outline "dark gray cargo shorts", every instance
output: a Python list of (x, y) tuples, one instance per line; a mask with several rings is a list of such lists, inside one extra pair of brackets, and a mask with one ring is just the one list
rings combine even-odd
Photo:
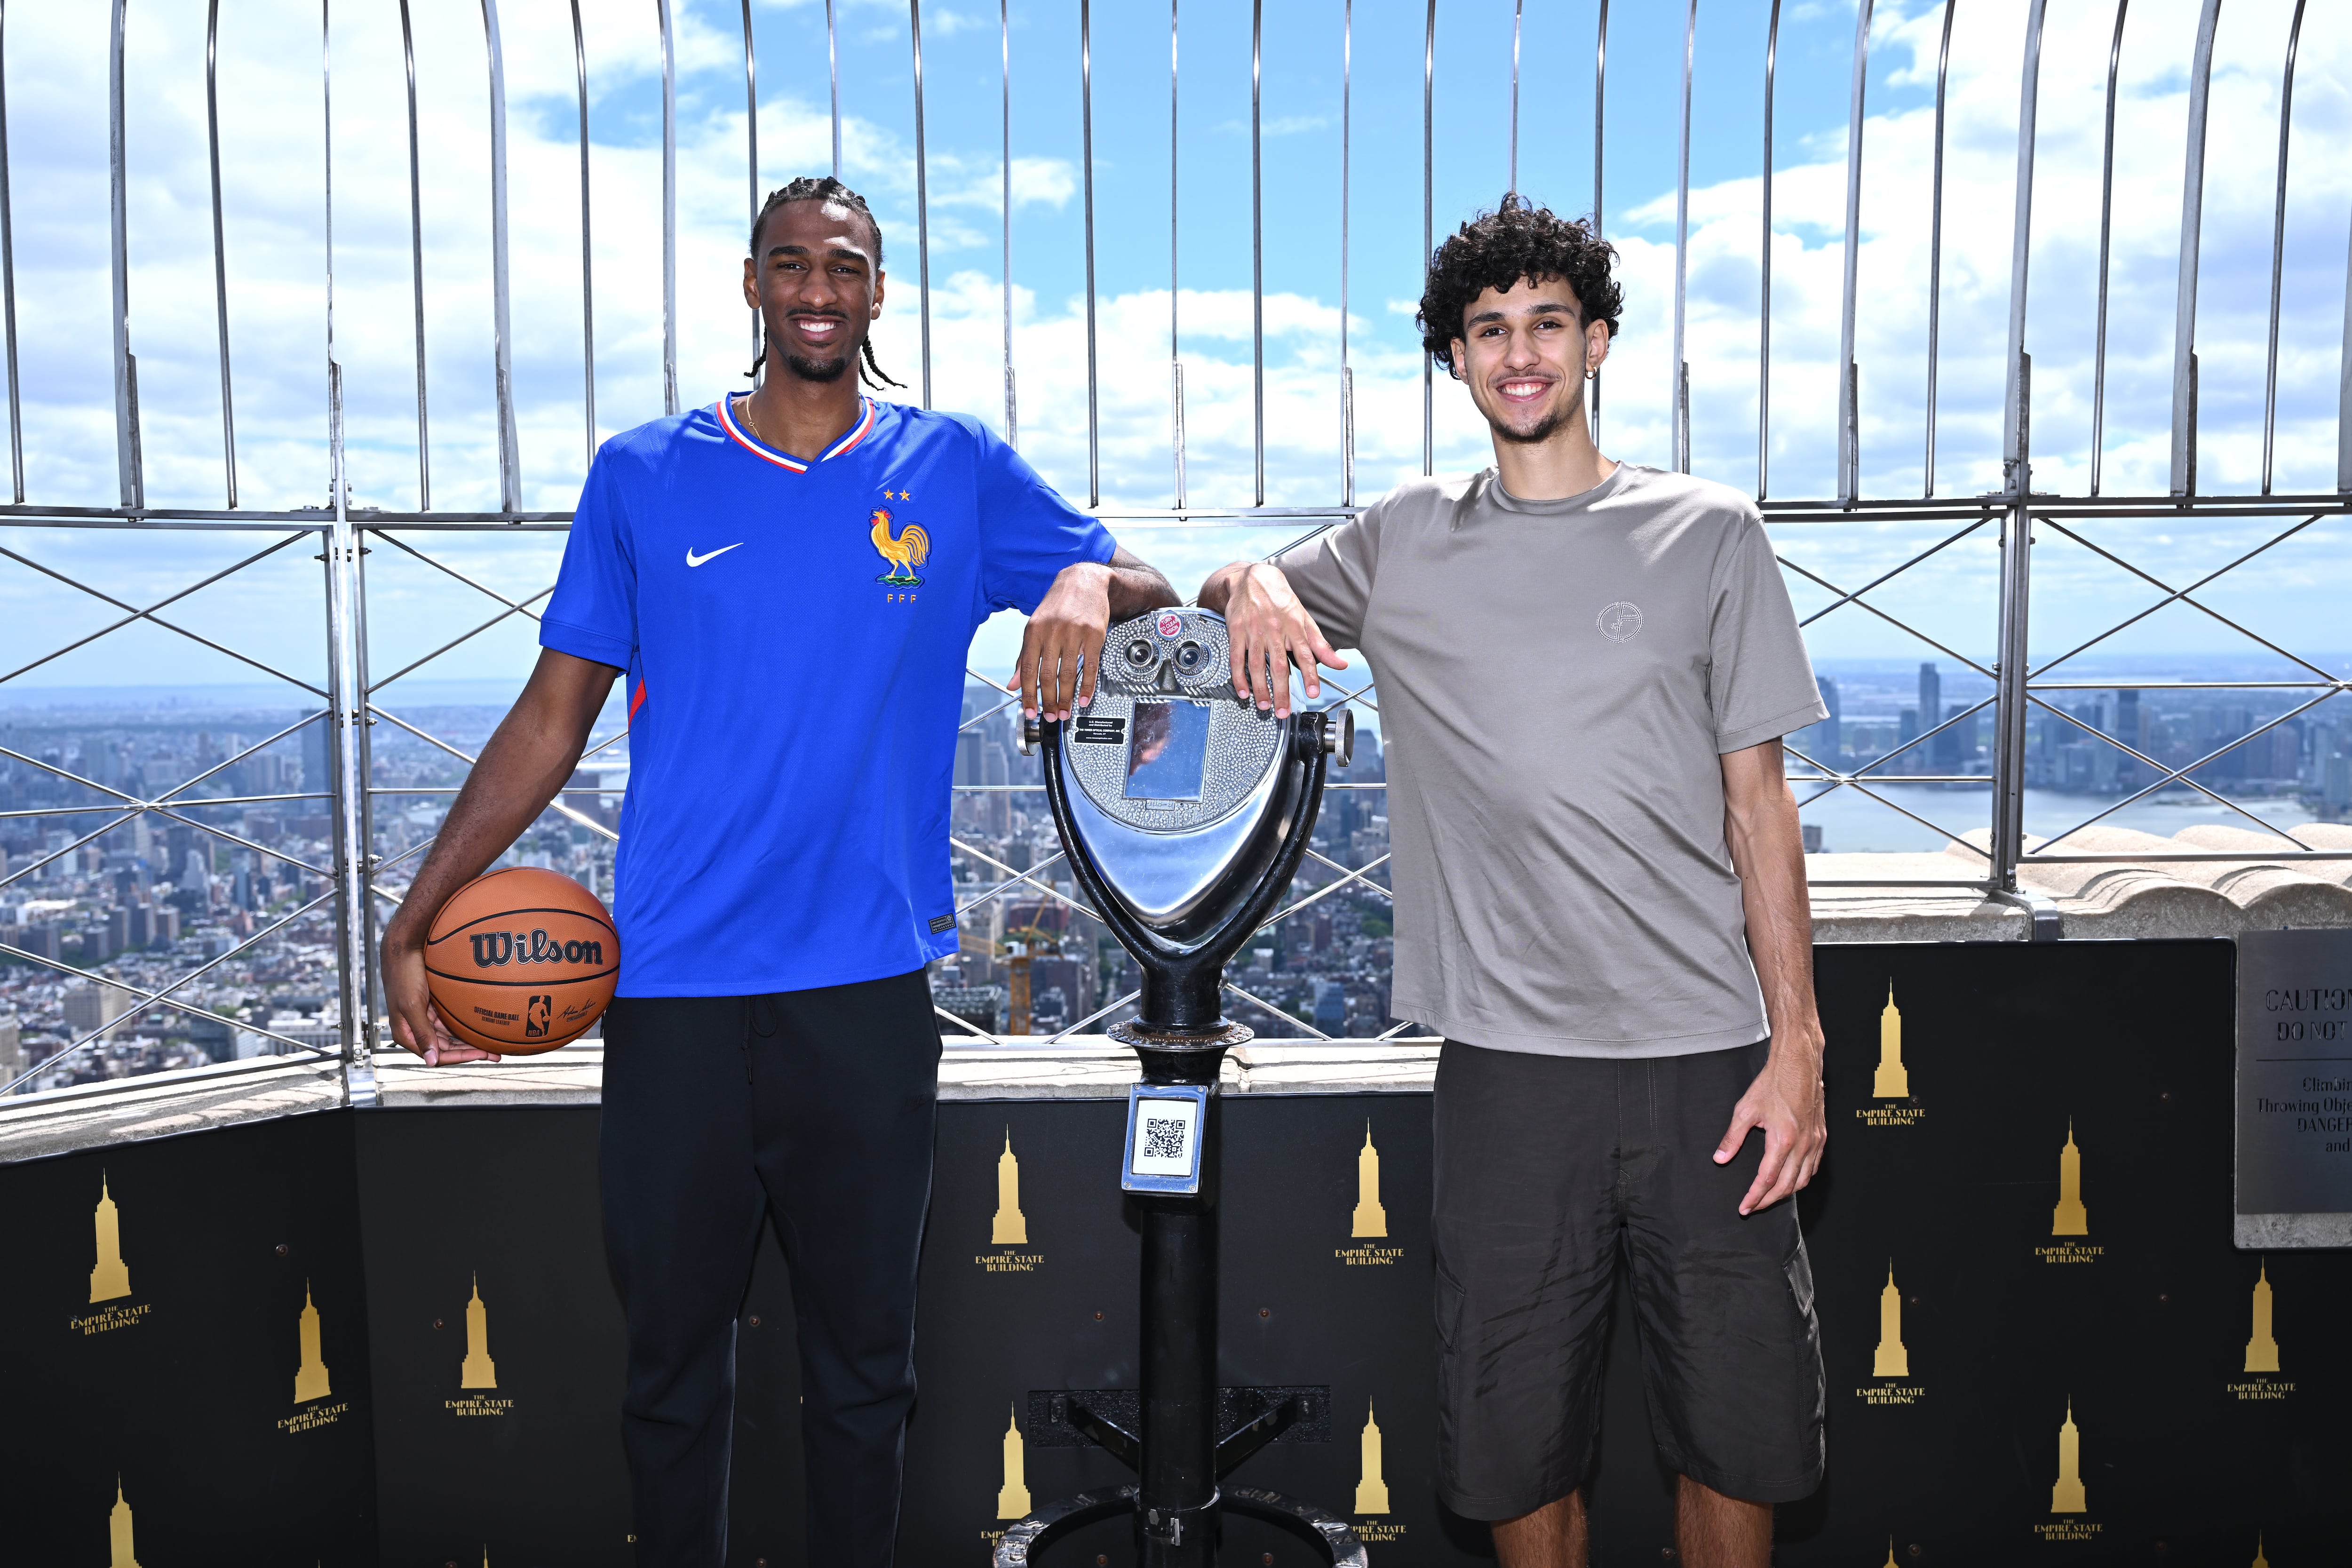
[(1664, 1464), (1729, 1497), (1772, 1503), (1807, 1497), (1822, 1479), (1824, 1386), (1811, 1276), (1792, 1200), (1742, 1218), (1737, 1209), (1760, 1163), (1764, 1135), (1754, 1131), (1728, 1165), (1712, 1162), (1735, 1105), (1767, 1060), (1768, 1044), (1681, 1057), (1622, 1059), (1550, 1057), (1480, 1048), (1448, 1039), (1443, 1049), (1434, 1094), (1434, 1240), (1439, 1369), (1439, 1494), (1449, 1509), (1475, 1520), (1516, 1519), (1582, 1486), (1598, 1453), (1605, 1338), (1618, 1270), (1629, 1270), (1652, 1426)]

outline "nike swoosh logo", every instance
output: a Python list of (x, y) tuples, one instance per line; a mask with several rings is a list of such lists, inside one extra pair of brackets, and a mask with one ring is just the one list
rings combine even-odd
[(742, 541), (698, 556), (689, 546), (686, 555), (687, 563), (690, 568), (697, 567), (740, 546)]

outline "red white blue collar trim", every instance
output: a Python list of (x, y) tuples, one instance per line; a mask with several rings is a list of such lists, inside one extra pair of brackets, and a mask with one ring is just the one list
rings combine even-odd
[[(757, 458), (795, 473), (806, 473), (809, 464), (766, 446), (731, 417), (731, 395), (722, 396), (715, 405), (717, 416), (726, 433), (739, 445)], [(878, 405), (870, 398), (861, 397), (862, 416), (853, 428), (816, 460), (822, 462), (844, 455), (860, 444), (871, 432), (878, 417)]]

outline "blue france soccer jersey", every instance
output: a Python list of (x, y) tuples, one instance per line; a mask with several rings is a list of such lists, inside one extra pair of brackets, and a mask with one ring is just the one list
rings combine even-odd
[(631, 770), (621, 821), (614, 912), (621, 939), (621, 995), (746, 995), (861, 981), (909, 972), (957, 948), (948, 839), (952, 768), (968, 647), (977, 626), (999, 608), (1034, 609), (1062, 568), (1111, 558), (1114, 541), (974, 420), (866, 400), (856, 426), (821, 458), (803, 460), (762, 445), (726, 401), (640, 426), (605, 442), (593, 461), (541, 630), (542, 646), (626, 670)]

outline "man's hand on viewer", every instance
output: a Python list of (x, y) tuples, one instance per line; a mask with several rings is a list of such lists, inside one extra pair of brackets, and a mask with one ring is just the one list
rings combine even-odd
[(1318, 665), (1335, 669), (1348, 668), (1347, 661), (1333, 648), (1277, 565), (1270, 562), (1236, 563), (1221, 570), (1204, 584), (1199, 600), (1202, 607), (1222, 614), (1226, 621), (1234, 689), (1239, 696), (1280, 717), (1288, 716), (1290, 704), (1287, 666), (1296, 665), (1304, 679), (1305, 696), (1311, 701), (1320, 697)]
[(1099, 655), (1110, 623), (1176, 603), (1175, 592), (1159, 572), (1119, 545), (1108, 563), (1080, 563), (1063, 568), (1027, 623), (1014, 674), (1005, 689), (1019, 692), (1024, 713), (1045, 720), (1066, 721), (1092, 700)]

